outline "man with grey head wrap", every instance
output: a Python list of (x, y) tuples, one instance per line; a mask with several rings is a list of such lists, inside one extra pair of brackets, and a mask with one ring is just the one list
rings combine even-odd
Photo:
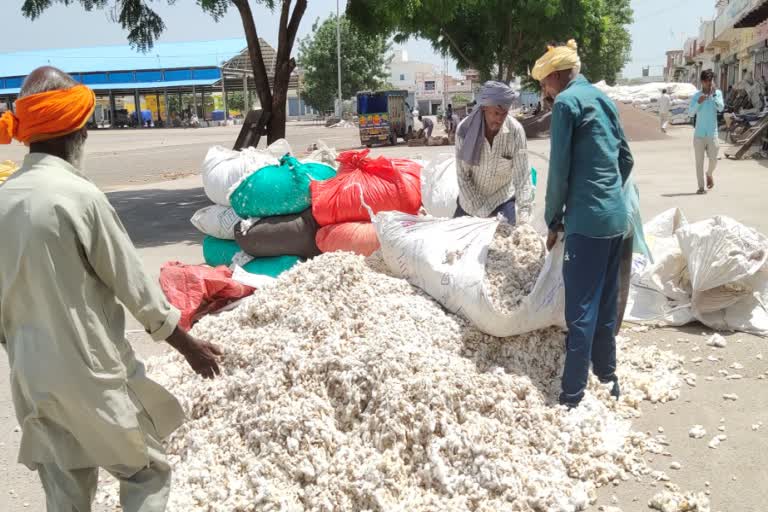
[(513, 225), (516, 221), (527, 222), (530, 218), (533, 200), (530, 166), (528, 162), (526, 140), (524, 129), (509, 113), (515, 94), (507, 85), (500, 82), (490, 81), (484, 84), (477, 98), (477, 107), (458, 127), (456, 137), (456, 160), (459, 189), (459, 202), (455, 216), (491, 217), (501, 214)]

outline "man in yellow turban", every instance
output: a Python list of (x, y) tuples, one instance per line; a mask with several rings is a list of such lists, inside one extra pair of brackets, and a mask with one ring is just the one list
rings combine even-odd
[(565, 253), (563, 269), (566, 302), (565, 313), (568, 329), (566, 361), (562, 381), (561, 403), (570, 407), (577, 406), (585, 394), (590, 364), (600, 381), (611, 385), (611, 394), (618, 398), (620, 391), (616, 374), (616, 349), (615, 336), (619, 287), (619, 271), (624, 237), (628, 229), (628, 214), (622, 187), (632, 171), (633, 161), (615, 104), (580, 74), (581, 63), (575, 41), (571, 40), (568, 44), (550, 48), (536, 63), (531, 75), (539, 81), (546, 96), (554, 100), (551, 122), (551, 153), (545, 203), (545, 219), (550, 231), (547, 244), (550, 250), (557, 241), (560, 231), (565, 231)]
[(105, 195), (82, 174), (82, 156), (87, 134), (85, 126), (94, 109), (94, 93), (57, 69), (45, 66), (30, 73), (22, 87), (15, 114), (6, 112), (0, 120), (0, 143), (9, 143), (13, 138), (29, 145), (30, 151), (20, 168), (0, 188), (0, 318), (0, 342), (7, 350), (11, 372), (11, 388), (15, 410), (22, 432), (18, 461), (37, 471), (45, 490), (48, 512), (90, 512), (100, 466), (120, 480), (120, 500), (125, 512), (160, 512), (165, 510), (170, 486), (170, 470), (161, 441), (181, 424), (184, 416), (176, 399), (158, 384), (148, 378), (125, 337), (124, 305), (156, 340), (165, 340), (182, 353), (196, 372), (210, 378), (218, 372), (219, 348), (193, 338), (177, 326), (181, 314), (164, 298), (158, 284), (144, 272), (142, 261)]

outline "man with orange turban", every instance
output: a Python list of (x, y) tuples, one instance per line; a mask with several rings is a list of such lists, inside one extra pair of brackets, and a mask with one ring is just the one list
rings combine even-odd
[(633, 169), (633, 161), (615, 104), (580, 73), (581, 64), (575, 40), (566, 44), (550, 48), (536, 63), (531, 73), (533, 78), (540, 81), (545, 96), (554, 100), (551, 119), (551, 151), (545, 203), (545, 220), (550, 230), (547, 245), (550, 250), (557, 241), (559, 232), (565, 230), (565, 252), (563, 270), (565, 293), (565, 318), (568, 329), (566, 358), (562, 381), (561, 403), (569, 407), (577, 406), (585, 395), (590, 366), (600, 381), (610, 385), (612, 395), (618, 399), (620, 390), (616, 373), (616, 345), (615, 334), (618, 315), (619, 275), (623, 241), (628, 230), (628, 214), (622, 187)]
[(48, 512), (90, 512), (100, 466), (120, 480), (120, 501), (125, 512), (159, 512), (165, 510), (170, 486), (170, 470), (161, 441), (180, 425), (184, 417), (176, 398), (148, 377), (125, 337), (124, 305), (156, 340), (165, 340), (184, 355), (194, 370), (206, 378), (218, 373), (219, 348), (193, 338), (177, 326), (181, 314), (168, 303), (156, 282), (146, 274), (140, 258), (106, 196), (82, 175), (82, 155), (87, 136), (86, 123), (94, 111), (95, 93), (56, 68), (46, 67), (33, 71), (23, 83), (15, 114), (7, 112), (0, 119), (0, 144), (16, 139), (31, 148), (20, 169), (0, 187), (0, 307), (0, 342), (7, 350), (11, 371), (11, 388), (16, 415), (22, 429), (18, 461), (39, 473), (46, 495)]

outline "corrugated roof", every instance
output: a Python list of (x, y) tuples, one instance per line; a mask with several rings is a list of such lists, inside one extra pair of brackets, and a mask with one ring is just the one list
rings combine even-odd
[(165, 69), (216, 66), (220, 66), (226, 61), (239, 54), (248, 45), (243, 38), (233, 39), (177, 43), (159, 43), (147, 54), (134, 51), (127, 45), (26, 51), (0, 54), (0, 77), (25, 76), (38, 67), (45, 65), (52, 65), (70, 73), (106, 72), (128, 70)]
[[(111, 90), (115, 91), (126, 90), (157, 90), (161, 91), (166, 88), (201, 86), (209, 86), (215, 84), (220, 79), (199, 79), (195, 80), (189, 80), (158, 82), (136, 82), (97, 84), (87, 85), (95, 91), (106, 91)], [(7, 88), (5, 89), (0, 89), (0, 96), (19, 94), (21, 88)]]

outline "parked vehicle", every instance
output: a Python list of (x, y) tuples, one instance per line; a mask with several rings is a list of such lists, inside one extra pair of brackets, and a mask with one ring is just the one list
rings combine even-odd
[(113, 127), (117, 127), (121, 128), (126, 127), (135, 127), (135, 122), (127, 109), (119, 109), (115, 111), (115, 118), (113, 123)]
[(378, 143), (388, 143), (393, 145), (397, 143), (398, 138), (402, 138), (407, 141), (413, 136), (413, 118), (410, 107), (406, 101), (409, 93), (404, 90), (395, 90), (392, 91), (362, 92), (357, 94), (357, 108), (361, 143), (368, 147)]

